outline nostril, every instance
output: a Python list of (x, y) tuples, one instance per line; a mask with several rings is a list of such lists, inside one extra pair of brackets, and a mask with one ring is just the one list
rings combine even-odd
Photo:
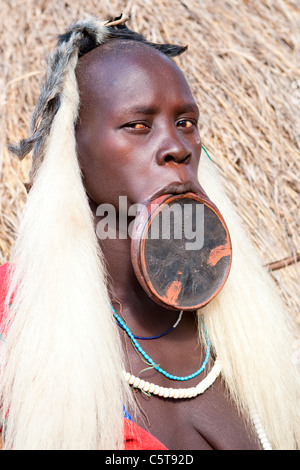
[(185, 162), (190, 158), (191, 154), (189, 154), (183, 157), (179, 158), (178, 158), (175, 156), (169, 154), (164, 157), (164, 161), (165, 163), (172, 162), (179, 163), (183, 163)]
[(181, 162), (183, 163), (190, 159), (191, 155), (192, 154), (189, 154), (187, 155), (186, 156), (184, 159), (183, 158)]

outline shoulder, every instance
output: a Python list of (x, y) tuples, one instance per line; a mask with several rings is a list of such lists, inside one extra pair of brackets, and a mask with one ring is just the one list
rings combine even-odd
[(4, 314), (4, 304), (8, 289), (8, 279), (11, 265), (9, 263), (3, 264), (5, 265), (0, 266), (0, 325), (2, 321)]

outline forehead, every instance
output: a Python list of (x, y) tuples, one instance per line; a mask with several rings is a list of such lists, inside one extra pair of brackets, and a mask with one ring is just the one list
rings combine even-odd
[(100, 105), (109, 109), (113, 106), (121, 108), (123, 104), (127, 106), (129, 103), (136, 102), (158, 101), (162, 104), (171, 101), (175, 98), (184, 102), (194, 103), (191, 91), (181, 70), (172, 60), (160, 52), (147, 45), (131, 41), (122, 42), (114, 40), (95, 49), (80, 59), (76, 71), (81, 100), (81, 104), (87, 109)]

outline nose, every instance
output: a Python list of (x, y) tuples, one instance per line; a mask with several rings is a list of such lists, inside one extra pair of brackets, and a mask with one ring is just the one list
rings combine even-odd
[(159, 165), (163, 166), (170, 163), (177, 164), (188, 164), (192, 157), (192, 151), (178, 135), (174, 134), (175, 135), (170, 135), (160, 144), (156, 154), (156, 160)]

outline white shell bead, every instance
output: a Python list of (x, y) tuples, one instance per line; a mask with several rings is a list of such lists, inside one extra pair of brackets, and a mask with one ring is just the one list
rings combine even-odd
[(124, 371), (124, 378), (126, 379), (124, 380), (128, 382), (131, 374), (129, 372), (125, 373)]
[(145, 384), (143, 388), (144, 391), (147, 392), (148, 392), (150, 387), (150, 383), (149, 382), (145, 382)]
[(140, 380), (138, 377), (136, 377), (133, 384), (133, 387), (139, 387), (139, 383), (141, 382), (141, 378)]
[(129, 380), (129, 384), (132, 385), (133, 385), (133, 384), (135, 380), (135, 376), (133, 375), (131, 375)]
[(141, 379), (139, 384), (138, 387), (139, 388), (144, 390), (145, 385), (145, 381)]

